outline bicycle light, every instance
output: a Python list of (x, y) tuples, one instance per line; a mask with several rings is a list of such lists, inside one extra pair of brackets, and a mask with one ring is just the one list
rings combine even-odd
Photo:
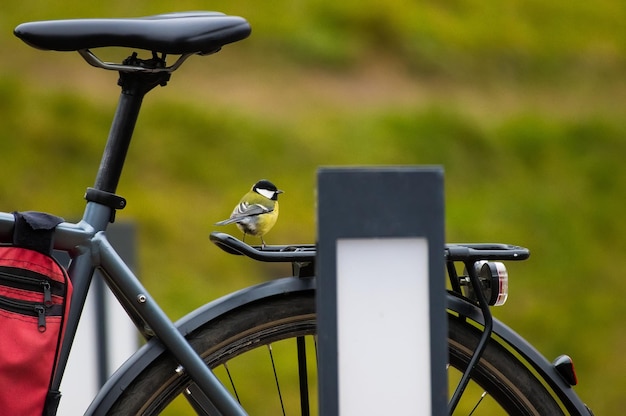
[[(474, 265), (475, 271), (478, 276), (483, 294), (489, 305), (494, 306), (500, 306), (504, 304), (508, 297), (508, 273), (504, 264), (500, 262), (477, 261)], [(463, 286), (463, 291), (465, 296), (470, 299), (476, 301), (478, 300), (468, 277), (466, 277)], [(466, 270), (466, 275), (468, 274)]]

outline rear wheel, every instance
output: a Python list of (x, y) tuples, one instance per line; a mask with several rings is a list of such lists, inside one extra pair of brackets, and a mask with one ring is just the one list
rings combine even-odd
[[(202, 326), (188, 337), (190, 342), (250, 415), (317, 414), (317, 354), (314, 292), (282, 295), (257, 301), (227, 312)], [(472, 373), (472, 379), (455, 413), (461, 415), (479, 414), (558, 415), (563, 413), (559, 405), (538, 379), (512, 353), (491, 339), (478, 365)], [(134, 379), (108, 414), (129, 415), (172, 415), (195, 414), (185, 396), (192, 382), (169, 355), (163, 354)], [(448, 377), (452, 393), (469, 361), (481, 333), (480, 328), (454, 313), (449, 313), (449, 360)], [(372, 365), (384, 365), (384, 356), (373, 358)]]

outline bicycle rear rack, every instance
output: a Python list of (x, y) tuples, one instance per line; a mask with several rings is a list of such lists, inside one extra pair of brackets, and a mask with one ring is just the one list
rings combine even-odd
[[(258, 246), (252, 246), (228, 234), (214, 231), (210, 236), (210, 241), (229, 254), (246, 256), (257, 261), (268, 262), (277, 262), (292, 263), (294, 267), (294, 274), (301, 277), (308, 277), (313, 276), (317, 249), (315, 244), (274, 245)], [(461, 262), (468, 264), (480, 261), (517, 261), (527, 259), (530, 254), (528, 249), (512, 245), (488, 243), (472, 243), (470, 244), (446, 244), (444, 252), (444, 260), (449, 265), (454, 262)], [(457, 281), (452, 281), (453, 289), (462, 293)], [(453, 277), (457, 277), (455, 272)]]
[[(220, 248), (230, 254), (247, 256), (255, 260), (266, 262), (314, 262), (317, 252), (315, 244), (278, 245), (252, 246), (228, 234), (219, 232), (212, 232), (209, 239)], [(514, 245), (498, 244), (470, 243), (472, 244), (446, 244), (444, 252), (444, 261), (464, 262), (485, 260), (490, 261), (515, 261), (527, 259), (530, 254), (528, 249)]]

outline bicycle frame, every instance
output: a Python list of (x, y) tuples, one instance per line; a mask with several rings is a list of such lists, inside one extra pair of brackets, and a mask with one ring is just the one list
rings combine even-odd
[[(88, 201), (81, 221), (77, 223), (64, 222), (55, 229), (54, 248), (68, 253), (71, 260), (68, 272), (74, 288), (66, 330), (57, 368), (51, 388), (58, 391), (95, 269), (101, 271), (107, 284), (145, 338), (157, 337), (194, 381), (201, 391), (203, 405), (227, 415), (246, 415), (244, 411), (199, 357), (110, 244), (105, 233), (108, 224), (113, 221), (116, 210), (125, 207), (125, 200), (115, 194), (141, 104), (145, 94), (158, 85), (165, 85), (171, 75), (165, 72), (153, 73), (132, 73), (120, 72), (120, 83), (122, 91), (93, 188), (89, 188), (85, 196)], [(14, 225), (13, 214), (0, 213), (0, 241), (11, 242)], [(153, 63), (156, 59), (145, 61), (141, 60), (141, 64)], [(133, 55), (130, 59), (140, 61)]]

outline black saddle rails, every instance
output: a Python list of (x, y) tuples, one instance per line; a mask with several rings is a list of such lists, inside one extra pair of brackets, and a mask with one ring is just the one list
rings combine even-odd
[(249, 24), (243, 17), (229, 16), (216, 12), (181, 12), (137, 18), (71, 19), (30, 22), (21, 24), (15, 28), (14, 34), (26, 43), (38, 49), (60, 51), (73, 51), (103, 47), (125, 47), (175, 55), (212, 53), (224, 45), (244, 39), (249, 36), (251, 29)]

